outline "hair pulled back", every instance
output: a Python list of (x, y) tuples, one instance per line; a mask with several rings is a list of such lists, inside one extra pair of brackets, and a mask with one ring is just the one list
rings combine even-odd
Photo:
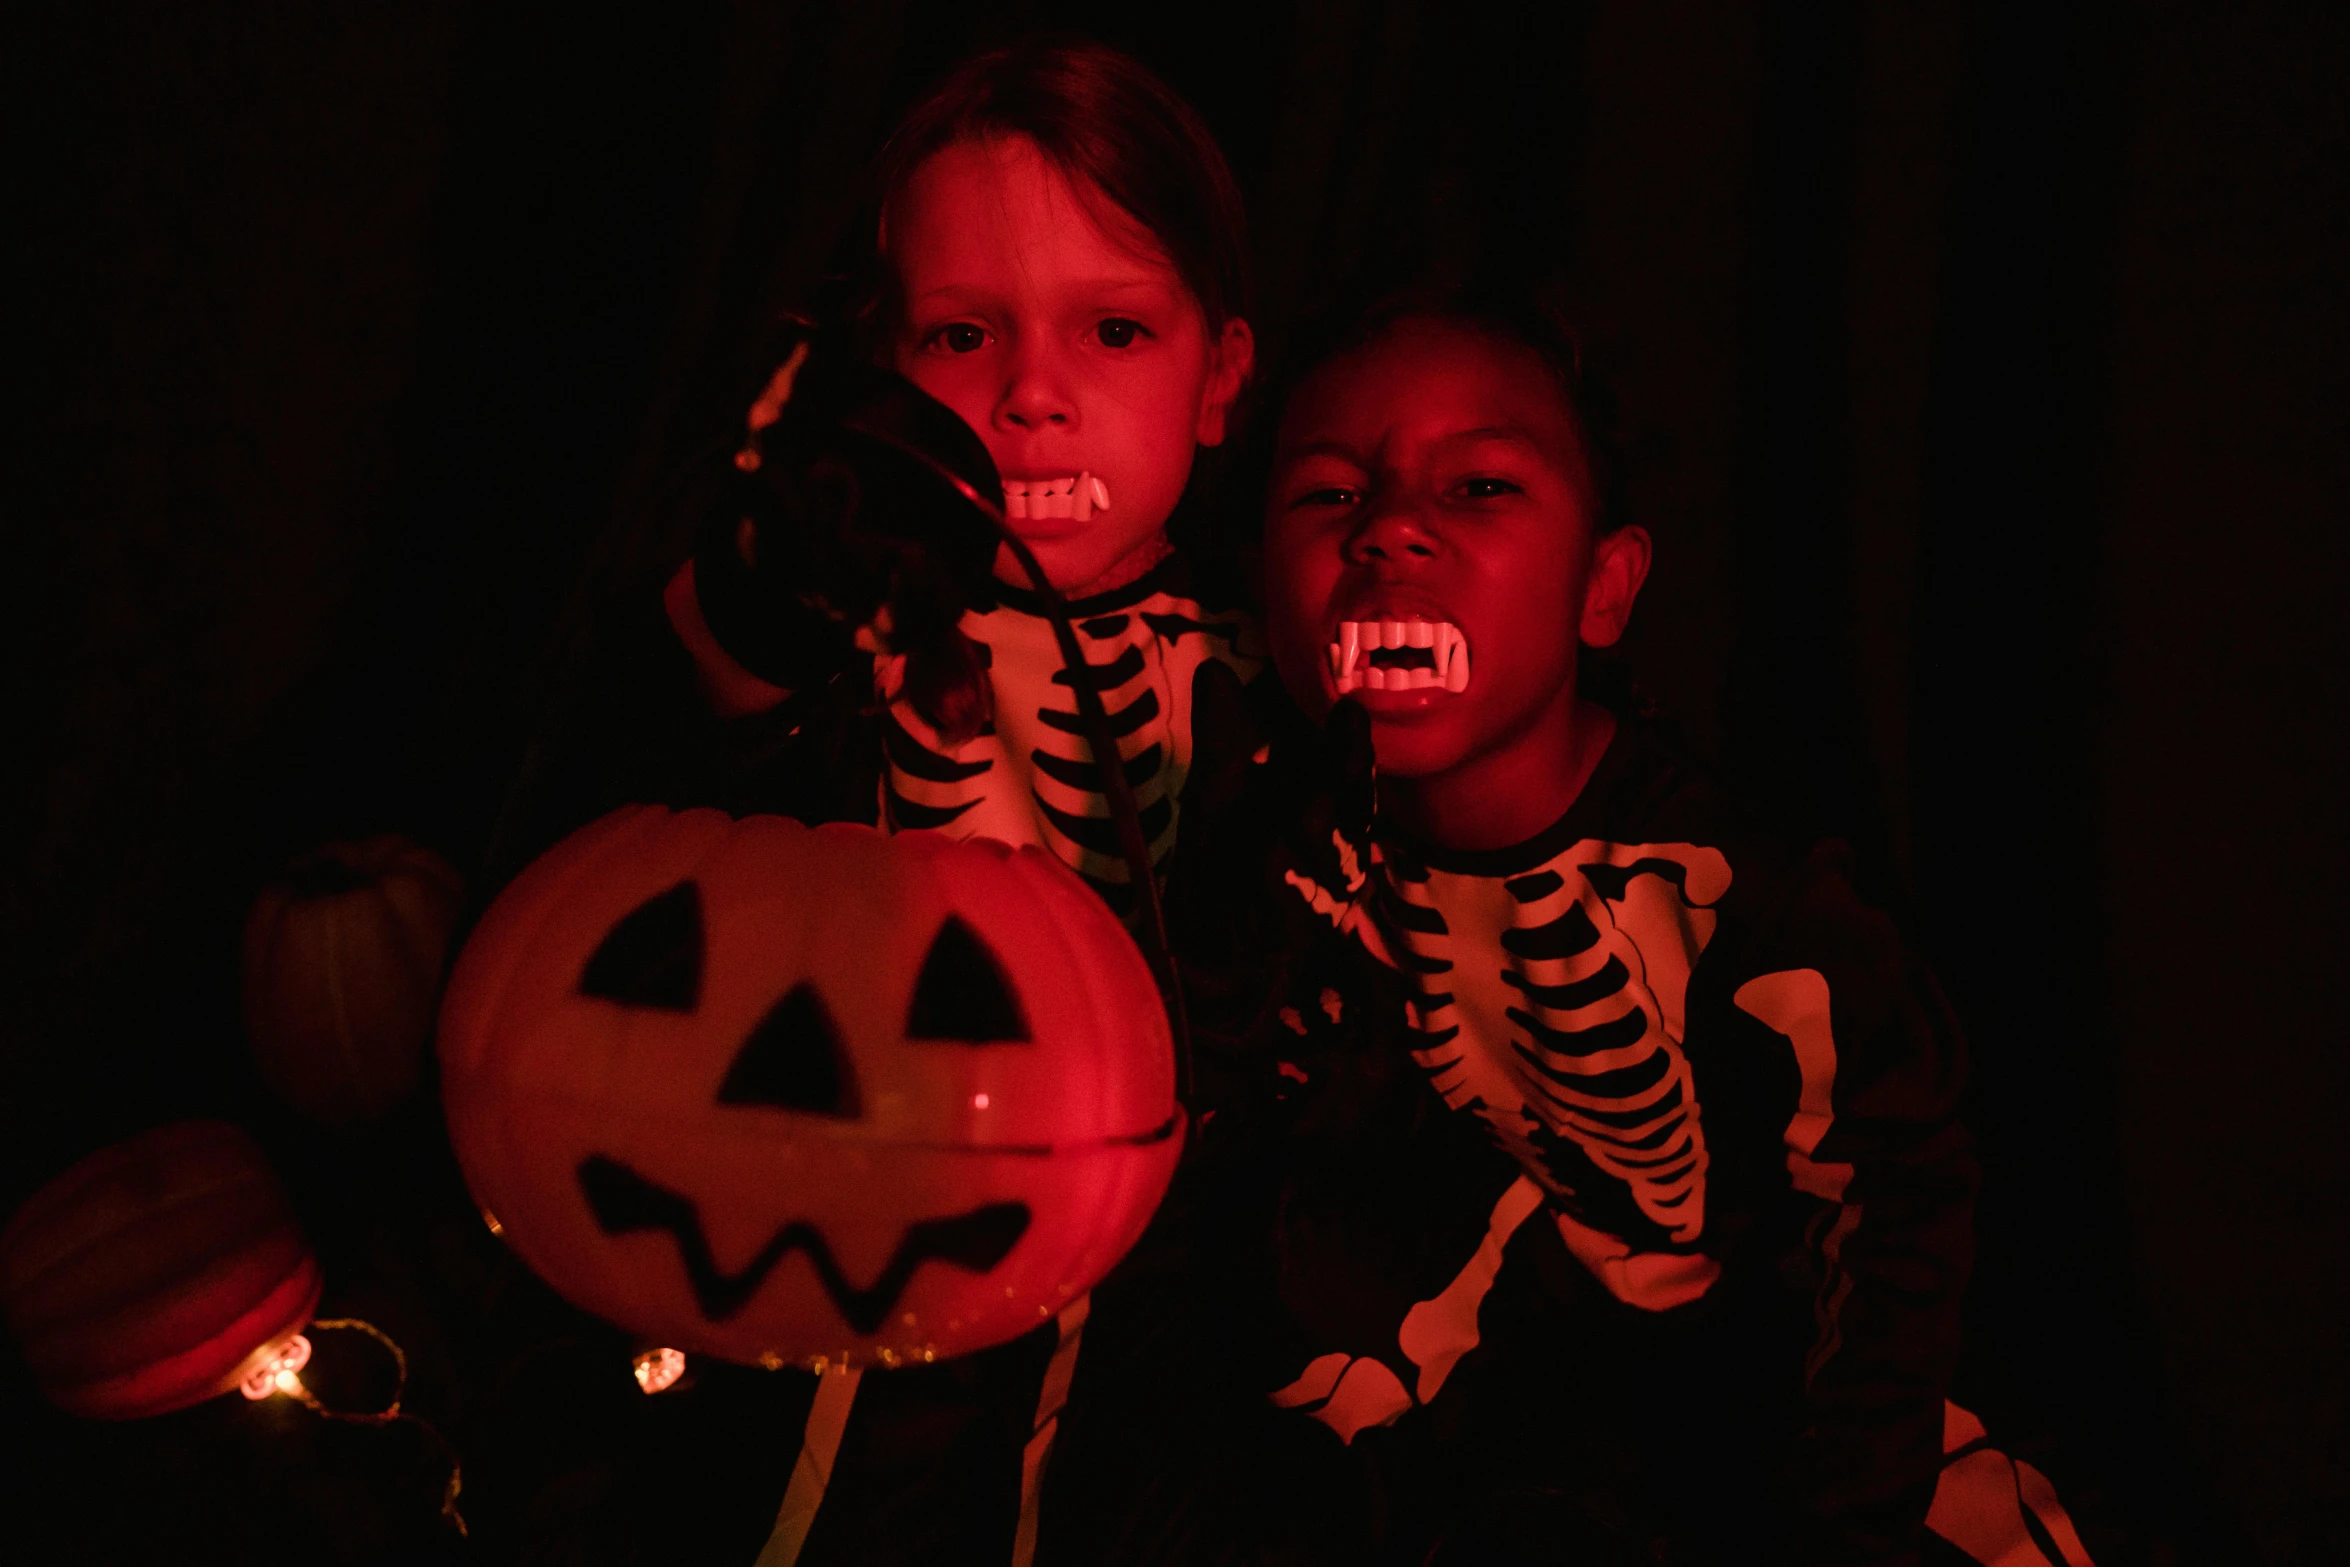
[(957, 143), (1012, 137), (1028, 139), (1089, 200), (1096, 191), (1151, 235), (1200, 305), (1211, 335), (1251, 309), (1245, 216), (1239, 193), (1219, 147), (1198, 114), (1145, 66), (1119, 51), (1088, 41), (1039, 40), (988, 52), (967, 60), (910, 111), (882, 151), (876, 175), (876, 307), (892, 318), (898, 309), (883, 242), (888, 206), (927, 159)]

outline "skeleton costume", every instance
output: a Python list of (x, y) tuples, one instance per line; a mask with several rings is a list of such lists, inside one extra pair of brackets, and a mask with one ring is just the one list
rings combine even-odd
[[(1964, 1048), (1933, 983), (1827, 853), (1799, 854), (1757, 829), (1679, 759), (1653, 723), (1627, 718), (1574, 806), (1530, 842), (1486, 853), (1432, 853), (1377, 830), (1357, 839), (1328, 819), (1270, 842), (1247, 795), (1213, 827), (1266, 843), (1261, 895), (1288, 899), (1283, 936), (1252, 928), (1224, 950), (1291, 951), (1263, 980), (1281, 1000), (1260, 1036), (1279, 1061), (1293, 1117), (1285, 1132), (1264, 1392), (1291, 1432), (1265, 1438), (1300, 1464), (1340, 1465), (1324, 1520), (1385, 1519), (1384, 1534), (1327, 1546), (1329, 1559), (1526, 1559), (1547, 1559), (1577, 1537), (1593, 1559), (1916, 1561), (1919, 1521), (1978, 1560), (2080, 1567), (2088, 1558), (2044, 1478), (1983, 1445), (1980, 1423), (1943, 1399), (1958, 1345), (1958, 1298), (1971, 1262), (1972, 1149), (1955, 1116)], [(1239, 886), (1184, 887), (1175, 906), (1194, 933), (1207, 906), (1237, 906)], [(1297, 1433), (1325, 1427), (1319, 1456)]]
[[(924, 828), (1046, 847), (1118, 907), (1126, 907), (1128, 876), (1089, 747), (1082, 737), (1073, 688), (1049, 623), (1031, 594), (1002, 585), (995, 607), (966, 613), (959, 628), (982, 652), (996, 696), (994, 719), (970, 742), (950, 750), (899, 694), (892, 660), (879, 673), (886, 769), (881, 800), (882, 817), (893, 829)], [(1070, 603), (1069, 612), (1117, 741), (1154, 863), (1162, 861), (1174, 845), (1181, 792), (1193, 761), (1193, 686), (1203, 666), (1216, 663), (1245, 684), (1264, 667), (1247, 620), (1235, 613), (1213, 614), (1182, 592), (1182, 563), (1173, 557), (1129, 586)]]

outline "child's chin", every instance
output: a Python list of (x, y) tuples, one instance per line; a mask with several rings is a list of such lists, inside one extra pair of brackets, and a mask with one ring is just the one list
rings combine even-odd
[[(1078, 598), (1115, 590), (1145, 575), (1167, 552), (1163, 537), (1154, 530), (1138, 540), (1107, 533), (1098, 527), (1089, 533), (1081, 528), (1058, 534), (1020, 532), (1052, 586), (1065, 597)], [(1031, 585), (1027, 574), (1007, 546), (999, 548), (994, 574), (1001, 581), (1024, 587)]]
[[(1099, 558), (1100, 551), (1089, 551), (1073, 539), (1022, 537), (1054, 590), (1066, 596), (1076, 596), (1108, 571), (1110, 563)], [(998, 580), (1026, 589), (1033, 585), (1029, 574), (1008, 546), (999, 547), (994, 573)]]
[(1394, 777), (1421, 777), (1443, 772), (1457, 764), (1472, 746), (1468, 715), (1459, 696), (1434, 689), (1394, 693), (1364, 691), (1354, 695), (1369, 717), (1379, 772)]

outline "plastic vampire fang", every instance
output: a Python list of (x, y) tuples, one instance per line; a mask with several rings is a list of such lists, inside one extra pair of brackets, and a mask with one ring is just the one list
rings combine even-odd
[(1068, 518), (1078, 522), (1089, 521), (1095, 512), (1110, 510), (1110, 496), (1104, 481), (1087, 472), (1075, 476), (1040, 480), (1004, 480), (1005, 512), (1009, 519)]
[(1342, 696), (1360, 689), (1397, 691), (1438, 688), (1458, 695), (1470, 681), (1470, 657), (1466, 640), (1453, 623), (1412, 620), (1341, 621), (1337, 627), (1337, 640), (1328, 645), (1333, 687)]

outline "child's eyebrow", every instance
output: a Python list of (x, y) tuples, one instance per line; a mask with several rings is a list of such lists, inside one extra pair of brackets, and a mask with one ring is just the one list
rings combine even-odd
[(1451, 433), (1439, 439), (1435, 445), (1462, 444), (1479, 441), (1501, 441), (1540, 449), (1542, 444), (1530, 427), (1514, 424), (1484, 426)]
[(913, 297), (909, 303), (915, 306), (950, 305), (963, 305), (994, 302), (998, 296), (996, 290), (987, 287), (962, 283), (948, 283), (931, 288)]
[[(1112, 276), (1073, 280), (1061, 291), (1094, 302), (1125, 299), (1159, 304), (1175, 292), (1163, 279), (1144, 275)], [(1001, 292), (990, 286), (959, 283), (943, 283), (912, 297), (910, 304), (915, 308), (993, 305), (1001, 301)]]
[(1345, 441), (1334, 439), (1323, 439), (1282, 447), (1279, 452), (1279, 462), (1288, 463), (1312, 457), (1323, 456), (1335, 457), (1360, 466), (1364, 460), (1357, 449)]
[(1165, 294), (1173, 291), (1172, 286), (1160, 277), (1144, 273), (1129, 275), (1114, 275), (1076, 281), (1069, 286), (1073, 292), (1088, 293)]

